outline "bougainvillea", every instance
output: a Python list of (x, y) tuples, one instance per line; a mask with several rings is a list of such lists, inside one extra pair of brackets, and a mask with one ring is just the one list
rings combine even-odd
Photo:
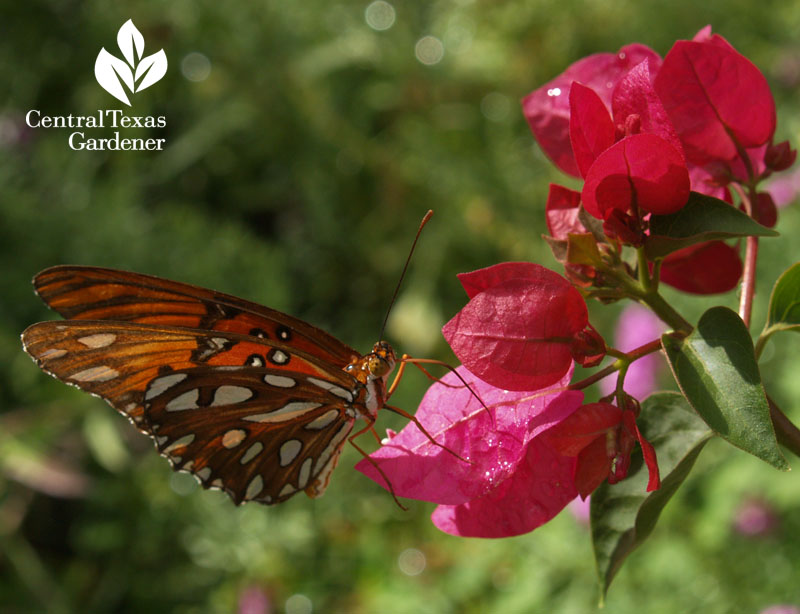
[[(777, 468), (789, 468), (777, 442), (800, 455), (800, 432), (765, 393), (757, 363), (767, 340), (778, 330), (800, 330), (800, 262), (787, 270), (775, 284), (764, 329), (754, 345), (750, 329), (759, 238), (776, 236), (777, 208), (771, 195), (761, 185), (768, 176), (791, 167), (797, 154), (787, 142), (774, 143), (777, 112), (767, 81), (756, 66), (707, 26), (691, 40), (676, 42), (664, 58), (641, 43), (583, 58), (524, 98), (522, 110), (540, 147), (560, 170), (584, 182), (579, 190), (551, 184), (544, 210), (549, 235), (545, 237), (565, 276), (534, 263), (506, 262), (458, 276), (470, 300), (443, 328), (443, 335), (463, 365), (431, 386), (416, 414), (430, 438), (411, 423), (357, 467), (398, 496), (434, 502), (433, 523), (445, 532), (463, 536), (502, 537), (528, 532), (548, 521), (575, 496), (592, 497), (591, 532), (604, 591), (627, 555), (647, 538), (665, 504), (687, 476), (706, 441), (715, 435)], [(661, 321), (637, 347), (610, 346), (590, 324), (587, 298), (606, 304), (628, 299), (648, 309)], [(690, 294), (718, 294), (740, 287), (738, 314), (724, 306), (710, 307), (695, 324), (683, 317), (661, 293), (661, 283)], [(644, 388), (625, 385), (632, 365), (662, 351), (679, 392), (652, 392), (652, 379)], [(602, 396), (584, 401), (582, 390), (613, 375)], [(599, 370), (572, 382), (574, 363)]]

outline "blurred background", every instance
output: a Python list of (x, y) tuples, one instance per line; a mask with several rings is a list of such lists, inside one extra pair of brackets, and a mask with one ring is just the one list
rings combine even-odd
[[(453, 361), (439, 329), (467, 300), (454, 274), (509, 260), (530, 260), (560, 270), (541, 239), (548, 182), (567, 183), (537, 149), (520, 111), (519, 99), (585, 55), (640, 41), (664, 55), (673, 43), (709, 23), (765, 72), (778, 103), (778, 139), (799, 143), (800, 4), (775, 0), (748, 2), (676, 0), (660, 3), (559, 0), (322, 1), (233, 3), (141, 0), (123, 3), (31, 0), (0, 5), (0, 391), (0, 612), (356, 613), (580, 613), (593, 611), (598, 600), (589, 534), (581, 510), (565, 510), (555, 521), (527, 536), (496, 541), (455, 538), (439, 533), (428, 520), (434, 505), (411, 501), (403, 513), (385, 491), (351, 468), (360, 457), (347, 448), (324, 498), (313, 501), (301, 495), (278, 507), (233, 506), (222, 493), (202, 491), (189, 475), (173, 473), (148, 440), (102, 402), (43, 375), (21, 350), (18, 334), (32, 322), (54, 317), (33, 294), (30, 279), (40, 269), (59, 263), (91, 264), (134, 270), (219, 289), (299, 316), (366, 352), (375, 340), (420, 218), (430, 208), (436, 213), (423, 234), (390, 321), (387, 337), (398, 351)], [(612, 586), (606, 607), (608, 613), (759, 612), (774, 604), (800, 604), (800, 482), (744, 454), (712, 441), (645, 547), (632, 556)], [(164, 152), (71, 151), (66, 143), (70, 129), (30, 129), (24, 122), (30, 108), (52, 116), (85, 115), (120, 107), (129, 115), (166, 117), (166, 129), (120, 131), (123, 138), (166, 138)], [(118, 55), (116, 32), (130, 18), (143, 34), (146, 56), (163, 48), (170, 64), (164, 80), (136, 95), (129, 110), (98, 86), (92, 70), (101, 46)], [(800, 217), (795, 204), (781, 209), (777, 239), (762, 241), (753, 331), (760, 331), (771, 284), (796, 259)], [(762, 364), (767, 388), (786, 412), (800, 419), (797, 342), (781, 336), (770, 344)], [(736, 307), (735, 294), (698, 300), (668, 293), (691, 320), (716, 302)], [(396, 403), (413, 412), (429, 382), (413, 372), (403, 382)], [(621, 307), (592, 306), (592, 322), (609, 337)], [(403, 428), (397, 416), (381, 416), (378, 427)], [(788, 178), (781, 187), (788, 203), (795, 189)], [(107, 139), (113, 129), (90, 131)]]

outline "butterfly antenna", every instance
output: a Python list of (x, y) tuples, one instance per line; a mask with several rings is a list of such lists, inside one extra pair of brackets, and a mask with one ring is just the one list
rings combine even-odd
[(421, 222), (413, 242), (403, 269), (388, 308), (379, 334), (378, 339), (382, 339), (385, 328), (387, 324), (390, 312), (399, 292), (403, 280), (410, 263), (411, 258), (413, 254), (420, 235), (423, 228), (433, 215), (433, 210), (428, 210)]

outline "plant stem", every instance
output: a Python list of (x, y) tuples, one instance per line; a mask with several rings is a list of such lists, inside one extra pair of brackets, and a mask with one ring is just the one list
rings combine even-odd
[(676, 332), (688, 334), (695, 328), (686, 320), (670, 305), (666, 301), (658, 292), (651, 291), (638, 297), (640, 301), (649, 306), (658, 317), (672, 328)]
[(660, 339), (656, 339), (650, 342), (622, 355), (619, 359), (604, 368), (591, 376), (570, 385), (568, 388), (572, 390), (579, 390), (587, 387), (630, 364), (636, 360), (661, 348), (661, 343)]
[(743, 275), (741, 285), (739, 312), (740, 317), (749, 329), (750, 326), (752, 307), (755, 292), (756, 270), (758, 251), (758, 238), (753, 236), (748, 236), (746, 240), (746, 249)]
[(652, 292), (653, 286), (650, 275), (647, 256), (643, 246), (637, 247), (638, 273), (639, 282), (646, 293)]
[[(746, 246), (744, 266), (740, 290), (739, 315), (747, 327), (750, 327), (753, 300), (755, 292), (756, 270), (758, 251), (758, 237), (748, 236), (746, 240)], [(744, 151), (740, 151), (740, 156), (745, 163), (749, 179), (747, 194), (742, 185), (735, 182), (731, 183), (731, 187), (736, 191), (740, 198), (746, 213), (758, 223), (756, 180), (748, 157)]]
[[(656, 315), (676, 332), (687, 334), (693, 330), (693, 326), (678, 313), (659, 293), (659, 292), (647, 273), (649, 288), (645, 289), (644, 285), (631, 278), (627, 273), (610, 268), (604, 271), (616, 280), (627, 295), (648, 306)], [(640, 261), (644, 254), (643, 250), (639, 250)], [(640, 265), (640, 277), (641, 275), (641, 263)]]
[(800, 457), (800, 431), (788, 418), (771, 398), (767, 396), (770, 412), (770, 416), (772, 420), (778, 442), (795, 454)]

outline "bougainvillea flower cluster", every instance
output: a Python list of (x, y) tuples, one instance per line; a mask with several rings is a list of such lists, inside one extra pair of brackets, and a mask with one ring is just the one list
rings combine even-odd
[[(692, 41), (678, 41), (663, 59), (654, 51), (640, 44), (624, 46), (617, 54), (601, 53), (579, 60), (559, 76), (531, 93), (523, 101), (523, 111), (540, 146), (563, 172), (584, 179), (584, 187), (574, 202), (575, 211), (580, 204), (590, 216), (602, 220), (605, 233), (629, 245), (640, 246), (648, 235), (647, 216), (675, 213), (687, 203), (690, 189), (731, 202), (728, 186), (732, 180), (755, 184), (776, 170), (788, 169), (797, 154), (785, 143), (772, 144), (776, 126), (774, 101), (765, 78), (756, 67), (723, 38), (704, 27)], [(737, 247), (715, 242), (665, 256), (661, 280), (688, 293), (710, 294), (731, 290), (738, 282), (743, 270)], [(769, 226), (774, 225), (776, 208), (766, 192), (757, 197), (753, 218)], [(549, 211), (557, 206), (548, 202)]]
[[(723, 340), (737, 351), (747, 347), (749, 314), (740, 316), (723, 307), (711, 308), (695, 328), (658, 292), (661, 281), (691, 295), (727, 292), (748, 278), (740, 253), (745, 240), (749, 257), (757, 237), (774, 235), (777, 211), (772, 195), (758, 189), (762, 179), (793, 164), (797, 153), (786, 143), (773, 143), (776, 127), (775, 105), (766, 80), (756, 67), (721, 37), (705, 28), (690, 41), (678, 41), (664, 58), (640, 43), (584, 58), (523, 99), (523, 111), (541, 148), (562, 171), (584, 181), (579, 190), (551, 184), (544, 208), (549, 244), (566, 275), (529, 262), (506, 262), (458, 275), (469, 301), (443, 326), (442, 333), (461, 365), (431, 386), (416, 412), (417, 421), (390, 435), (379, 450), (358, 464), (358, 469), (398, 496), (437, 503), (431, 519), (443, 531), (459, 536), (504, 537), (528, 532), (548, 521), (576, 497), (597, 499), (634, 473), (632, 499), (641, 500), (669, 478), (670, 488), (645, 503), (652, 523), (708, 437), (706, 427), (777, 468), (783, 468), (763, 391), (752, 391), (752, 407), (741, 408), (739, 396), (727, 410), (731, 420), (720, 427), (724, 382), (740, 376), (743, 390), (759, 378), (745, 374), (749, 363), (711, 355)], [(589, 321), (588, 297), (606, 304), (628, 298), (635, 301), (635, 328), (618, 347), (610, 347)], [(662, 350), (683, 394), (653, 392), (657, 350)], [(600, 399), (585, 403), (582, 390), (605, 379)], [(572, 383), (575, 367), (596, 368), (611, 357), (597, 374)], [(610, 523), (631, 518), (627, 507)], [(687, 417), (688, 404), (704, 421)], [(742, 411), (752, 425), (741, 430)], [(619, 540), (625, 553), (636, 546)], [(715, 389), (696, 392), (710, 381)], [(620, 322), (633, 322), (628, 311)]]

